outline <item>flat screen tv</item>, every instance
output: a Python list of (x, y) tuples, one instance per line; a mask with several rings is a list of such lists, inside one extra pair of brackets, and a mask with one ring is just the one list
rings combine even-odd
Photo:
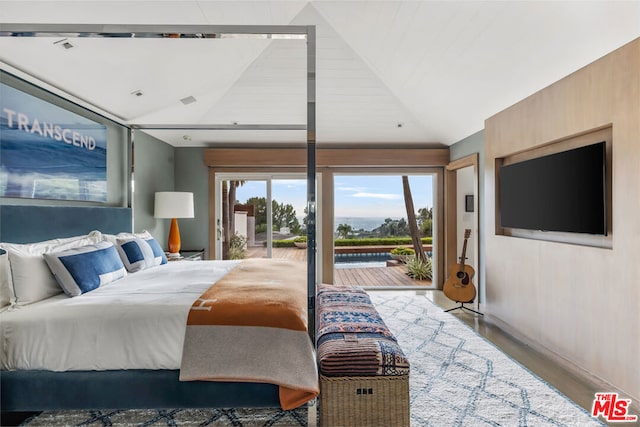
[(606, 146), (605, 141), (586, 146), (503, 166), (499, 170), (499, 195), (500, 221), (502, 227), (534, 230), (568, 232), (607, 235), (606, 180)]

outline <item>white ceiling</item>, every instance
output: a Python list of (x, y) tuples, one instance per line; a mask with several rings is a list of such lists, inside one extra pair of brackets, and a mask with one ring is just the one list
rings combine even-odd
[[(482, 129), (485, 119), (640, 36), (640, 1), (331, 1), (327, 0), (305, 1), (192, 1), (8, 1), (0, 0), (0, 32), (4, 23), (211, 25), (316, 25), (317, 37), (317, 144), (452, 144)], [(117, 39), (80, 38), (68, 39), (75, 47), (67, 50), (55, 43), (62, 37), (0, 37), (0, 59), (5, 69), (27, 73), (128, 124), (304, 124), (306, 120), (306, 53), (305, 40), (205, 39)], [(212, 146), (244, 142), (269, 145), (306, 141), (306, 131), (245, 131), (165, 130), (147, 132), (175, 146)], [(192, 95), (197, 101), (186, 106), (179, 100)], [(138, 89), (144, 93), (140, 98), (130, 94)]]

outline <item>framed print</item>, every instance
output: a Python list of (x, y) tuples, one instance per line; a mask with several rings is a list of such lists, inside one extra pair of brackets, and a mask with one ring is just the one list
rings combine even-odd
[(465, 195), (465, 212), (474, 212), (474, 196), (472, 195)]
[(106, 126), (69, 111), (0, 82), (0, 197), (75, 200), (107, 202), (107, 143)]

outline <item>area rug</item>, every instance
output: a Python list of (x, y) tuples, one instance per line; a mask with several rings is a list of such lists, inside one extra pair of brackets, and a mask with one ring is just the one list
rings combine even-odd
[[(410, 387), (411, 427), (434, 426), (579, 426), (603, 425), (588, 413), (516, 362), (451, 314), (444, 312), (425, 297), (414, 292), (392, 291), (371, 291), (370, 295), (378, 310), (411, 362)], [(294, 411), (226, 409), (126, 410), (100, 411), (47, 411), (22, 423), (31, 427), (42, 426), (229, 426), (307, 426), (307, 411), (303, 408)]]

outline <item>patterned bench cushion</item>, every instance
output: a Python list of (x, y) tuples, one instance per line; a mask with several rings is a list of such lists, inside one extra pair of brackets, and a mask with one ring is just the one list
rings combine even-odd
[(320, 373), (327, 376), (375, 376), (406, 375), (409, 371), (409, 362), (372, 303), (367, 293), (359, 287), (342, 287), (320, 284), (317, 299), (318, 326), (317, 343)]

